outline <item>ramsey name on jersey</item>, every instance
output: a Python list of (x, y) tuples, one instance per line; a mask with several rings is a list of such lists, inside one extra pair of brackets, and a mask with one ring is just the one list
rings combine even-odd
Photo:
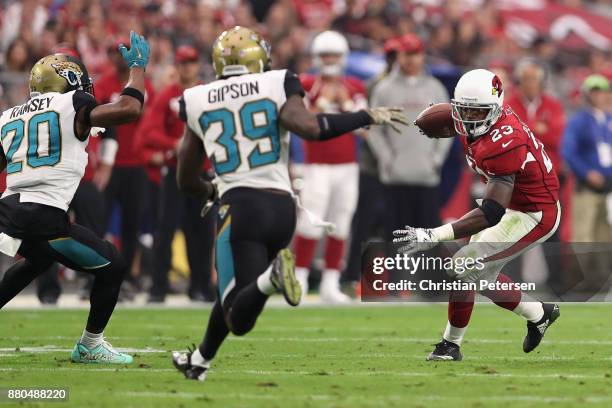
[(524, 124), (508, 105), (505, 105), (501, 116), (489, 132), (470, 143), (465, 136), (461, 136), (462, 142), (468, 165), (482, 177), (484, 181), (495, 176), (514, 176), (514, 191), (508, 208), (524, 212), (536, 212), (547, 206), (556, 205), (558, 198), (559, 182), (551, 161), (545, 152), (543, 143), (536, 138), (528, 126)]

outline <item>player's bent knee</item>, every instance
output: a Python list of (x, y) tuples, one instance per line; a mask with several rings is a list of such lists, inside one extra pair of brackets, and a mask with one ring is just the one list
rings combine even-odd
[(114, 282), (122, 282), (125, 278), (129, 270), (129, 267), (126, 260), (117, 249), (113, 244), (107, 243), (108, 247), (109, 259), (109, 264), (104, 267), (98, 275), (103, 279)]
[(242, 336), (248, 333), (252, 330), (255, 325), (256, 319), (249, 321), (232, 316), (231, 308), (226, 310), (228, 311), (224, 311), (224, 316), (226, 324), (228, 328), (231, 333), (237, 336)]
[(235, 324), (235, 321), (230, 328), (230, 330), (234, 335), (239, 336), (243, 336), (250, 332), (253, 328), (254, 326), (254, 322), (251, 324)]

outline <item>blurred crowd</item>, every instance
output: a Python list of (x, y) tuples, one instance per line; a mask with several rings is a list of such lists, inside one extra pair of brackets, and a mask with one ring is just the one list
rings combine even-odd
[[(12, 84), (23, 83), (23, 76), (37, 59), (54, 51), (58, 46), (77, 49), (94, 79), (109, 66), (108, 47), (128, 35), (131, 29), (144, 33), (150, 41), (152, 50), (150, 73), (154, 87), (160, 88), (177, 77), (173, 65), (173, 50), (180, 45), (191, 44), (198, 50), (202, 64), (202, 81), (211, 80), (210, 48), (215, 38), (222, 30), (235, 24), (250, 27), (262, 33), (272, 45), (273, 68), (289, 68), (299, 73), (307, 70), (310, 64), (308, 45), (316, 33), (331, 28), (346, 34), (352, 51), (382, 53), (384, 40), (407, 33), (416, 33), (426, 40), (428, 63), (432, 65), (485, 66), (496, 64), (510, 69), (522, 56), (532, 55), (542, 60), (550, 72), (557, 96), (564, 97), (575, 91), (586, 72), (612, 73), (612, 62), (606, 50), (589, 47), (568, 50), (559, 47), (546, 35), (513, 35), (500, 5), (509, 3), (526, 4), (526, 1), (464, 0), (162, 0), (2, 0), (0, 10), (0, 80), (4, 90), (3, 105), (24, 99), (23, 87), (14, 88)], [(540, 0), (531, 3), (555, 3), (609, 17), (612, 8), (607, 1), (567, 0)]]
[[(612, 21), (612, 6), (607, 0), (506, 0), (92, 0), (0, 0), (0, 110), (23, 102), (28, 96), (27, 82), (30, 68), (40, 57), (55, 52), (69, 52), (81, 57), (96, 85), (96, 97), (103, 102), (112, 99), (124, 77), (115, 51), (118, 43), (125, 41), (131, 29), (143, 33), (152, 46), (151, 62), (147, 70), (149, 77), (148, 104), (161, 97), (171, 107), (183, 87), (214, 80), (210, 56), (212, 44), (221, 31), (236, 24), (258, 30), (272, 44), (272, 68), (290, 68), (300, 74), (312, 71), (313, 65), (310, 49), (313, 38), (324, 30), (336, 30), (346, 37), (352, 56), (372, 58), (381, 71), (394, 60), (389, 58), (398, 51), (423, 54), (416, 70), (431, 73), (441, 81), (432, 84), (436, 95), (425, 94), (421, 103), (448, 99), (454, 82), (466, 68), (483, 67), (493, 70), (502, 78), (508, 99), (512, 97), (525, 120), (545, 143), (564, 185), (564, 205), (570, 210), (575, 187), (583, 184), (603, 197), (609, 189), (607, 169), (612, 167), (612, 159), (598, 175), (587, 175), (588, 170), (565, 164), (562, 142), (566, 117), (583, 108), (586, 94), (592, 90), (606, 92), (597, 102), (605, 125), (612, 103), (605, 78), (612, 78), (612, 57), (609, 39), (596, 37), (600, 42), (560, 44), (559, 39), (531, 27), (517, 30), (507, 17), (505, 8), (509, 5), (528, 7), (539, 5), (543, 13), (551, 6)], [(122, 224), (114, 231), (138, 274), (141, 262), (138, 246), (154, 247), (152, 273), (154, 283), (153, 300), (162, 301), (169, 289), (165, 269), (170, 267), (172, 237), (175, 229), (189, 229), (198, 215), (196, 205), (187, 201), (179, 205), (169, 199), (177, 194), (173, 180), (175, 134), (165, 143), (164, 134), (155, 138), (156, 144), (146, 142), (157, 126), (128, 130), (134, 141), (123, 142), (120, 134), (115, 169), (105, 168), (103, 160), (89, 180), (96, 189), (104, 193), (109, 206), (120, 203)], [(420, 216), (430, 224), (459, 215), (477, 193), (469, 176), (450, 176), (452, 187), (444, 186), (449, 166), (462, 174), (464, 167), (459, 153), (449, 145), (441, 147), (424, 146), (428, 153), (441, 151), (432, 165), (431, 174), (400, 182), (420, 185), (418, 179), (426, 178), (425, 187), (437, 190), (430, 196), (420, 189), (418, 193), (394, 191), (385, 205), (408, 206), (405, 195), (422, 197), (421, 206), (437, 212), (431, 217)], [(396, 185), (395, 181), (380, 174), (381, 166), (364, 164), (373, 153), (367, 151), (360, 156), (360, 190), (376, 194), (379, 183)], [(347, 68), (369, 84), (369, 101), (382, 73), (361, 70), (350, 61)], [(191, 281), (189, 295), (195, 300), (210, 299), (208, 283)], [(393, 39), (418, 37), (418, 48), (394, 49)], [(354, 221), (352, 227), (366, 240), (376, 233)], [(569, 216), (560, 238), (571, 240), (572, 230)], [(347, 263), (356, 269), (358, 246), (352, 249)], [(603, 129), (603, 140), (612, 146), (611, 129)], [(585, 79), (591, 74), (600, 74), (599, 81), (592, 80), (585, 89)], [(457, 193), (461, 188), (466, 192), (465, 199), (452, 199)], [(144, 235), (156, 236), (156, 243), (146, 239), (134, 242)], [(183, 215), (168, 219), (168, 212), (176, 213), (179, 206)], [(366, 205), (360, 199), (355, 220)], [(378, 178), (375, 183), (363, 184), (366, 177)], [(407, 61), (403, 75), (412, 75)], [(348, 275), (354, 280), (360, 272), (352, 270)], [(604, 214), (592, 214), (594, 220), (606, 218)], [(583, 200), (581, 205), (594, 206), (593, 201)], [(204, 257), (196, 266), (211, 261)], [(382, 154), (371, 144), (375, 156)], [(209, 175), (211, 169), (205, 168), (202, 175)], [(403, 174), (415, 174), (409, 168)], [(112, 225), (112, 216), (104, 219)], [(202, 233), (185, 231), (186, 235)]]

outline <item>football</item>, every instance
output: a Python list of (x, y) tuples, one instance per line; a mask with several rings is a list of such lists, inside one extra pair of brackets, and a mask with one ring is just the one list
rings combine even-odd
[(414, 123), (418, 126), (425, 135), (432, 138), (448, 138), (456, 136), (456, 132), (454, 126), (452, 116), (452, 108), (450, 103), (439, 103), (430, 106), (421, 112), (416, 119)]

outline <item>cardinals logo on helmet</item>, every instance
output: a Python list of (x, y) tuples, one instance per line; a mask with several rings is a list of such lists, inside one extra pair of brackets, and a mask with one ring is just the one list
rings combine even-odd
[(503, 90), (502, 83), (500, 79), (497, 75), (495, 75), (492, 80), (492, 95), (497, 95), (499, 98), (502, 94)]

